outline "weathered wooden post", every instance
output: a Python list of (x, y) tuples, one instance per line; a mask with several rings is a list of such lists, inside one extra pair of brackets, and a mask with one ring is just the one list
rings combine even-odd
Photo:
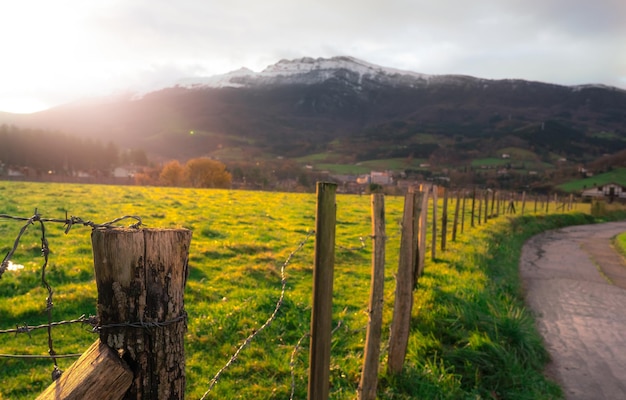
[(188, 257), (192, 232), (185, 229), (153, 229), (97, 228), (92, 233), (95, 275), (98, 292), (97, 310), (100, 327), (100, 340), (119, 353), (132, 369), (134, 376), (132, 383), (124, 398), (129, 400), (144, 399), (183, 399), (185, 390), (185, 367), (184, 338), (186, 331), (186, 314), (184, 308), (183, 295), (188, 273)]
[(466, 200), (467, 194), (464, 190), (462, 194), (462, 202), (461, 221), (461, 233), (464, 233), (465, 218), (466, 210)]
[(377, 389), (383, 311), (384, 285), (385, 243), (386, 239), (384, 197), (382, 193), (372, 194), (371, 200), (373, 253), (372, 260), (372, 269), (370, 295), (369, 318), (367, 329), (364, 356), (364, 360), (360, 383), (358, 389), (358, 399), (363, 400), (375, 400)]
[(496, 200), (496, 190), (493, 190), (492, 192), (491, 209), (491, 217), (494, 218), (498, 216), (495, 213), (494, 215), (494, 211)]
[(522, 193), (522, 200), (521, 211), (521, 215), (523, 216), (525, 211), (526, 197), (526, 193), (524, 190)]
[(422, 202), (417, 212), (419, 213), (417, 231), (417, 238), (418, 242), (417, 249), (417, 273), (415, 277), (415, 286), (417, 283), (417, 279), (422, 275), (425, 265), (426, 243), (427, 226), (428, 222), (427, 218), (428, 214), (429, 192), (432, 188), (426, 185), (419, 195), (421, 200), (415, 200)]
[(448, 189), (444, 188), (443, 204), (442, 211), (442, 218), (441, 245), (441, 249), (444, 253), (446, 249), (447, 233), (448, 213)]
[(133, 380), (133, 373), (128, 366), (115, 351), (98, 339), (83, 355), (43, 392), (38, 396), (36, 400), (81, 400), (86, 399), (119, 400), (124, 397)]
[(473, 228), (475, 225), (474, 226), (475, 212), (475, 205), (476, 195), (476, 191), (475, 187), (472, 194), (471, 211), (471, 225), (469, 225)]
[(438, 187), (435, 185), (433, 185), (431, 190), (432, 190), (433, 205), (432, 212), (432, 228), (431, 259), (433, 262), (436, 258), (437, 240), (438, 231), (437, 231), (438, 215), (437, 217), (438, 211), (437, 213), (438, 205)]
[(393, 374), (399, 374), (402, 370), (406, 354), (410, 329), (410, 321), (412, 312), (413, 296), (413, 290), (417, 281), (417, 274), (415, 266), (418, 258), (415, 254), (419, 251), (417, 245), (418, 241), (417, 236), (422, 198), (413, 192), (409, 192), (405, 197), (402, 225), (401, 243), (398, 270), (396, 277), (396, 286), (393, 313), (390, 331), (388, 363), (388, 373)]
[(481, 225), (482, 223), (482, 198), (479, 193), (478, 198), (478, 202), (477, 207), (478, 211), (478, 215), (477, 219), (478, 225)]
[(457, 232), (458, 222), (460, 207), (460, 191), (457, 191), (454, 215), (454, 219), (452, 233), (452, 241), (456, 241)]
[(329, 395), (330, 358), (332, 323), (332, 300), (335, 248), (336, 203), (335, 199), (337, 185), (333, 183), (317, 182), (317, 206), (315, 239), (315, 249), (313, 279), (313, 302), (311, 314), (311, 330), (309, 366), (308, 400), (327, 400)]
[(484, 223), (487, 223), (488, 219), (488, 213), (489, 207), (488, 209), (489, 201), (489, 192), (487, 189), (484, 194), (485, 207), (484, 210), (484, 215), (483, 219)]

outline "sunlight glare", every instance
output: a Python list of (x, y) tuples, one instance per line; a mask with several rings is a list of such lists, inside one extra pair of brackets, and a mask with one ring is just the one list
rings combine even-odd
[(23, 97), (18, 98), (0, 98), (0, 112), (4, 112), (24, 114), (32, 113), (44, 110), (50, 108), (48, 104), (46, 104), (39, 99), (35, 98)]

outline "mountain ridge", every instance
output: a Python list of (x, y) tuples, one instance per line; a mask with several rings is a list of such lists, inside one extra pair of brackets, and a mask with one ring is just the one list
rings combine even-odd
[(511, 144), (533, 151), (545, 158), (554, 153), (579, 163), (626, 148), (626, 91), (617, 88), (594, 85), (567, 86), (516, 79), (492, 80), (461, 75), (430, 75), (382, 67), (350, 57), (302, 58), (294, 60), (282, 60), (258, 72), (242, 69), (206, 80), (192, 81), (143, 94), (87, 104), (77, 103), (16, 118), (0, 114), (0, 123), (62, 131), (89, 139), (111, 140), (123, 147), (143, 148), (157, 159), (186, 159), (199, 156), (225, 157), (225, 148), (237, 148), (249, 159), (254, 154), (276, 157), (299, 157), (329, 151), (339, 154), (344, 162), (391, 158), (431, 158), (448, 164), (463, 163), (475, 156), (485, 156)]

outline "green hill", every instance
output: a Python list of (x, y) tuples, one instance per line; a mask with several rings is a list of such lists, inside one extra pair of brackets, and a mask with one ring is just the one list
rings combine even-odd
[(603, 185), (609, 183), (617, 183), (626, 186), (626, 168), (617, 168), (608, 172), (600, 174), (594, 176), (565, 183), (557, 186), (558, 189), (568, 192), (574, 192), (581, 191), (585, 189)]

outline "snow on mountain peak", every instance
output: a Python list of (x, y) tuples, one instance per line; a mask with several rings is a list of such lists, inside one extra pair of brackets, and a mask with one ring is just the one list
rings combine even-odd
[(358, 82), (361, 83), (363, 76), (372, 79), (383, 79), (387, 81), (394, 78), (409, 77), (413, 79), (428, 80), (431, 76), (423, 74), (378, 66), (352, 57), (339, 56), (330, 58), (316, 58), (307, 57), (291, 60), (284, 59), (267, 67), (262, 72), (255, 72), (247, 68), (243, 68), (221, 75), (203, 78), (191, 78), (179, 81), (178, 85), (190, 87), (239, 87), (260, 84), (295, 83), (307, 84), (320, 83), (334, 76), (337, 71), (346, 70), (359, 75)]

